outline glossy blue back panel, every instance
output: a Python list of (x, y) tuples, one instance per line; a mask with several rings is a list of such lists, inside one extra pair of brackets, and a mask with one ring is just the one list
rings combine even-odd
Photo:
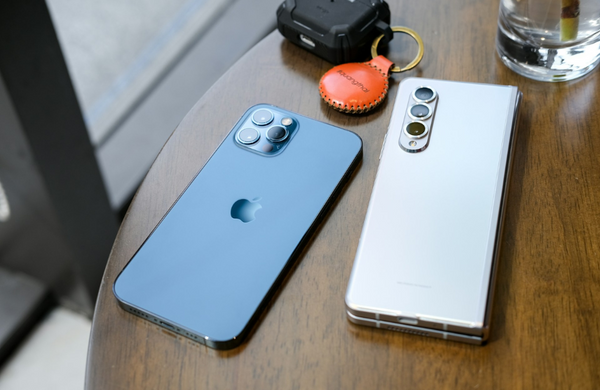
[[(339, 190), (361, 158), (362, 144), (360, 138), (353, 133), (268, 105), (258, 105), (248, 110), (116, 280), (113, 291), (124, 306), (136, 309), (204, 338), (210, 346), (229, 348), (236, 345), (258, 317), (258, 310), (275, 283), (283, 278), (282, 272), (303, 239), (317, 226), (316, 222), (325, 207), (334, 200), (332, 194)], [(275, 156), (265, 156), (241, 147), (235, 140), (235, 133), (249, 122), (250, 115), (259, 108), (268, 108), (276, 114), (276, 121), (287, 115), (297, 120), (297, 127), (283, 151)], [(232, 217), (232, 206), (241, 199), (260, 204), (253, 221), (246, 223)]]

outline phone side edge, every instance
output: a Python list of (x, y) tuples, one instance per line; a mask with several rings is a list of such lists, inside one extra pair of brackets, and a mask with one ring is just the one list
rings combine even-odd
[(484, 318), (483, 331), (483, 342), (487, 341), (490, 335), (490, 327), (494, 296), (495, 296), (498, 267), (501, 251), (501, 246), (504, 233), (504, 227), (506, 215), (506, 204), (512, 176), (514, 161), (514, 152), (518, 131), (518, 126), (521, 113), (521, 106), (523, 95), (519, 89), (513, 86), (514, 90), (513, 101), (514, 99), (513, 119), (506, 125), (510, 127), (506, 130), (511, 132), (511, 137), (509, 144), (502, 195), (496, 238), (494, 246), (494, 255), (492, 263), (492, 269), (490, 274), (488, 294), (486, 302), (486, 310)]

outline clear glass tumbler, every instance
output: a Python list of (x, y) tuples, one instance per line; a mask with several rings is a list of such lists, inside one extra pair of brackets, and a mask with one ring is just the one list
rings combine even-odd
[(512, 70), (524, 76), (541, 81), (564, 81), (583, 76), (592, 70), (600, 61), (600, 0), (501, 0), (500, 5), (496, 43), (497, 50), (502, 61)]

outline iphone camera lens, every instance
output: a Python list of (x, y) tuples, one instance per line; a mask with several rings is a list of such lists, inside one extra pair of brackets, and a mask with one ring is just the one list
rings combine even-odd
[(424, 123), (420, 122), (411, 122), (405, 126), (405, 133), (411, 138), (421, 138), (425, 136), (428, 130), (427, 126)]
[(428, 105), (420, 103), (412, 106), (409, 111), (410, 116), (415, 119), (419, 119), (423, 120), (429, 118), (431, 115), (431, 111)]
[(273, 115), (269, 110), (263, 109), (258, 109), (252, 116), (252, 122), (257, 125), (262, 126), (269, 124), (273, 119)]
[(243, 144), (252, 144), (256, 142), (260, 138), (260, 134), (256, 129), (252, 128), (246, 128), (237, 133), (237, 137), (238, 141)]
[(287, 137), (288, 136), (288, 132), (284, 127), (280, 126), (273, 126), (275, 127), (271, 127), (267, 132), (266, 135), (269, 140), (273, 142), (280, 142), (284, 141)]
[(436, 97), (436, 93), (432, 88), (428, 87), (418, 87), (413, 93), (413, 95), (414, 99), (420, 102), (425, 102), (425, 103), (433, 101)]

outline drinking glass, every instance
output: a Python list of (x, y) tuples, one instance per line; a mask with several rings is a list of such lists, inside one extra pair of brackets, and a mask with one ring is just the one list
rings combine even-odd
[(553, 82), (570, 80), (588, 74), (600, 61), (600, 0), (501, 0), (500, 5), (496, 43), (498, 53), (503, 62), (512, 70), (522, 75), (536, 80)]

